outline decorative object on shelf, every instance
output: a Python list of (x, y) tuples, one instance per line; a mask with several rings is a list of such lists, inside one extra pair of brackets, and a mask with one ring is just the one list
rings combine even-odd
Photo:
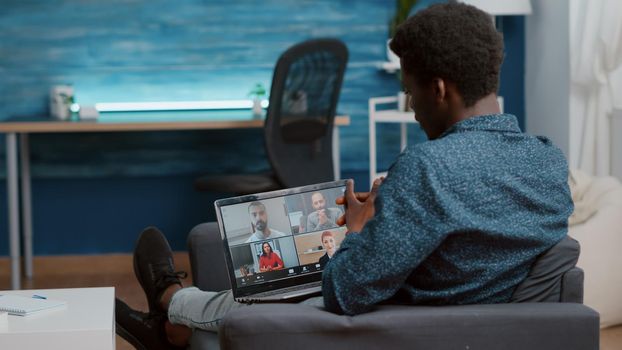
[(397, 110), (400, 112), (409, 112), (413, 111), (411, 104), (411, 96), (402, 91), (399, 91), (398, 94), (397, 106)]
[(385, 63), (384, 67), (388, 69), (393, 68), (400, 69), (400, 58), (391, 50), (390, 45), (392, 38), (388, 38), (386, 43), (387, 47), (386, 46), (386, 51), (388, 62), (383, 62)]
[(400, 59), (390, 48), (390, 43), (400, 24), (404, 22), (408, 17), (412, 9), (418, 1), (416, 0), (396, 0), (396, 11), (389, 23), (389, 31), (388, 33), (389, 37), (386, 42), (387, 62), (383, 62), (380, 67), (381, 68), (390, 73), (398, 72), (400, 68)]
[(50, 90), (49, 103), (49, 111), (50, 115), (53, 119), (62, 120), (69, 120), (72, 116), (72, 111), (71, 109), (75, 102), (73, 86), (69, 85), (58, 85), (56, 86), (52, 86)]
[(396, 0), (396, 11), (393, 17), (389, 23), (389, 37), (392, 38), (395, 34), (398, 28), (409, 16), (412, 9), (416, 4), (418, 0)]
[(252, 105), (253, 116), (257, 117), (261, 117), (263, 113), (263, 111), (261, 103), (262, 98), (266, 95), (266, 90), (262, 84), (261, 83), (257, 83), (254, 87), (249, 93), (249, 96), (253, 97), (253, 107)]
[[(418, 0), (396, 0), (396, 10), (395, 14), (389, 23), (389, 38), (387, 41), (387, 57), (389, 61), (383, 64), (382, 68), (389, 73), (396, 73), (398, 79), (401, 81), (400, 62), (399, 57), (389, 48), (391, 38), (393, 38), (398, 28), (409, 16), (411, 11), (416, 4)], [(409, 98), (410, 97), (401, 90), (397, 95), (398, 111), (404, 112), (412, 110)]]

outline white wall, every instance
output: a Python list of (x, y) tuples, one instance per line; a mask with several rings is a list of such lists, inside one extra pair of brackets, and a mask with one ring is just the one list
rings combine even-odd
[(526, 16), (525, 50), (526, 70), (525, 90), (526, 110), (526, 131), (531, 134), (547, 136), (569, 157), (570, 139), (569, 120), (570, 90), (569, 4), (567, 0), (532, 0), (533, 11), (531, 15)]
[(617, 178), (622, 181), (622, 108), (615, 110), (612, 118), (611, 139), (612, 146), (611, 157), (611, 174)]
[(612, 124), (611, 133), (611, 174), (622, 181), (622, 67), (615, 71), (612, 80), (613, 97), (614, 95), (618, 98), (613, 100), (615, 108), (611, 123)]

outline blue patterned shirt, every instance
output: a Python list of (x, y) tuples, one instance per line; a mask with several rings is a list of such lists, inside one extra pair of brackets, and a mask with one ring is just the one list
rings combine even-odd
[(323, 273), (323, 295), (326, 308), (333, 312), (354, 315), (368, 311), (374, 305), (382, 302), (435, 305), (508, 302), (517, 284), (525, 278), (535, 258), (567, 235), (567, 220), (574, 208), (567, 182), (568, 169), (564, 154), (546, 138), (530, 136), (521, 132), (514, 115), (502, 114), (473, 117), (455, 124), (437, 139), (410, 146), (396, 159), (379, 191), (375, 203), (376, 213), (360, 233), (348, 234)]

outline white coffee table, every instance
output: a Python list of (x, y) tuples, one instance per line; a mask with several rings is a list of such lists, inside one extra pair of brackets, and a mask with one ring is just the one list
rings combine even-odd
[(53, 299), (67, 301), (67, 307), (54, 310), (46, 311), (24, 317), (9, 315), (6, 324), (0, 324), (0, 349), (45, 349), (49, 350), (62, 349), (77, 349), (108, 350), (115, 349), (114, 287), (96, 288), (54, 289), (1, 291), (0, 294), (17, 294), (31, 297), (33, 294), (40, 295)]

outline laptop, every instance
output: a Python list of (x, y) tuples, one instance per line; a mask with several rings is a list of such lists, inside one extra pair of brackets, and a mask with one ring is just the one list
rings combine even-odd
[(347, 227), (335, 224), (335, 219), (344, 213), (344, 207), (335, 204), (335, 199), (343, 195), (345, 188), (345, 180), (331, 182), (217, 200), (215, 206), (219, 226), (224, 247), (226, 263), (235, 301), (247, 303), (262, 302), (293, 302), (315, 295), (321, 294), (321, 284), (322, 272), (329, 258), (328, 252), (336, 250), (345, 237)]

